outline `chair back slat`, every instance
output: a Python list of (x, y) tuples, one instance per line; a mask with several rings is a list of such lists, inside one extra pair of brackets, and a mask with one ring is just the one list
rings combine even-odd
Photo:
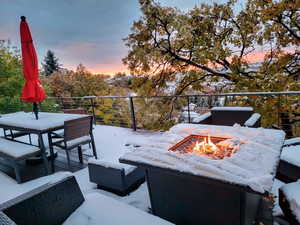
[(92, 133), (92, 116), (87, 116), (89, 117), (80, 118), (67, 121), (65, 121), (64, 126), (64, 141), (68, 141), (85, 136), (91, 135), (90, 134), (91, 131)]
[(87, 114), (87, 111), (84, 109), (79, 108), (77, 109), (63, 109), (63, 112), (66, 114)]

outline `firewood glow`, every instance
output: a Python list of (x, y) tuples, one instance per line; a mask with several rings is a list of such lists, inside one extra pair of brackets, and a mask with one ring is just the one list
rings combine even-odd
[(236, 142), (234, 139), (218, 138), (219, 137), (204, 136), (190, 135), (169, 149), (169, 150), (174, 151), (178, 151), (181, 153), (194, 154), (196, 155), (210, 157), (211, 159), (220, 160), (225, 158), (226, 157), (230, 157), (235, 153), (238, 151), (240, 143)]

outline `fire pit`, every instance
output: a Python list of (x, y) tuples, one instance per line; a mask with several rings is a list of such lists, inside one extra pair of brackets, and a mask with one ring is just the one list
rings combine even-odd
[(218, 160), (222, 159), (226, 157), (231, 157), (239, 148), (239, 143), (238, 143), (233, 139), (219, 137), (215, 137), (196, 135), (189, 135), (178, 143), (170, 148), (168, 149), (171, 151), (177, 151), (184, 154), (188, 153), (197, 155), (210, 157), (210, 158)]
[(141, 147), (132, 149), (121, 158), (120, 162), (143, 167), (146, 169), (146, 177), (153, 214), (179, 225), (249, 225), (254, 223), (259, 208), (262, 196), (266, 195), (271, 189), (279, 160), (285, 135), (283, 131), (258, 128), (254, 128), (202, 125), (183, 124), (175, 126), (158, 138), (157, 137), (142, 144), (138, 143)]

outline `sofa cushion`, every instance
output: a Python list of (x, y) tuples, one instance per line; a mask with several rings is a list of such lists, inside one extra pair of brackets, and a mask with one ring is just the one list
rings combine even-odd
[(284, 147), (282, 150), (281, 156), (281, 160), (285, 161), (291, 164), (299, 167), (300, 170), (300, 145), (295, 145), (297, 146), (292, 146)]
[(39, 148), (34, 146), (16, 142), (2, 138), (0, 138), (0, 157), (3, 157), (13, 159), (13, 160), (26, 158), (34, 155), (39, 153), (40, 151), (40, 149)]
[(85, 201), (62, 225), (100, 225), (139, 225), (169, 225), (173, 224), (162, 219), (123, 203), (111, 198), (98, 193), (93, 192), (86, 195), (85, 197)]

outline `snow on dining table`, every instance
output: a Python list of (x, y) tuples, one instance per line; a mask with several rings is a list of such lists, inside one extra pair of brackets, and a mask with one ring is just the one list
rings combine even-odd
[[(260, 193), (270, 192), (273, 184), (273, 180), (275, 175), (277, 166), (280, 158), (281, 148), (284, 142), (285, 134), (283, 131), (277, 130), (258, 128), (259, 129), (243, 127), (236, 125), (232, 127), (226, 126), (218, 126), (191, 124), (178, 124), (160, 136), (153, 139), (149, 138), (146, 142), (138, 140), (129, 140), (128, 143), (131, 147), (129, 151), (121, 157), (122, 159), (148, 165), (171, 169), (196, 175), (208, 177), (228, 182), (250, 187), (251, 189)], [(208, 135), (217, 137), (234, 138), (241, 142), (240, 149), (233, 155), (222, 160), (215, 160), (208, 157), (191, 154), (183, 154), (176, 152), (168, 151), (169, 148), (187, 136), (192, 134), (201, 135)], [(142, 147), (135, 148), (134, 146), (138, 145)]]
[(35, 115), (31, 112), (17, 112), (19, 113), (14, 113), (5, 115), (0, 117), (0, 126), (5, 125), (14, 127), (18, 127), (36, 130), (43, 130), (50, 129), (56, 127), (63, 126), (65, 121), (75, 119), (86, 116), (86, 115), (73, 114), (53, 113), (41, 112), (40, 111), (38, 120), (36, 120)]

